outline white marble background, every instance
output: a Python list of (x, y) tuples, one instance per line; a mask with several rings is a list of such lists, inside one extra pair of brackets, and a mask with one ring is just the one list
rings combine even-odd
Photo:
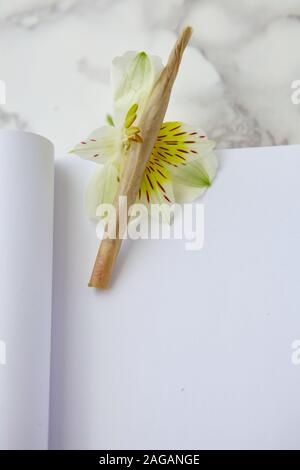
[(0, 108), (0, 127), (24, 129), (44, 134), (55, 143), (58, 157), (64, 156), (73, 144), (103, 122), (105, 114), (110, 111), (109, 68), (111, 59), (129, 49), (144, 50), (161, 55), (165, 60), (178, 32), (184, 24), (191, 24), (195, 30), (191, 45), (185, 56), (168, 111), (168, 118), (182, 120), (202, 127), (217, 141), (219, 147), (238, 147), (300, 143), (300, 106), (291, 102), (291, 83), (300, 77), (300, 0), (26, 0), (0, 0), (0, 78), (6, 82), (7, 100)]

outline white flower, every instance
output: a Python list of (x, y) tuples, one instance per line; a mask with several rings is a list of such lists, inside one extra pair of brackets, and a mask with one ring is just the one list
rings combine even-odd
[[(163, 67), (161, 60), (155, 56), (149, 56), (144, 52), (127, 52), (121, 57), (114, 58), (112, 73), (114, 108), (114, 116), (109, 118), (110, 125), (97, 129), (86, 139), (77, 144), (71, 152), (96, 163), (100, 164), (87, 190), (87, 209), (90, 216), (96, 217), (98, 206), (103, 203), (112, 203), (114, 199), (128, 151), (132, 145), (138, 145), (143, 140), (138, 126), (140, 117)], [(214, 142), (208, 139), (204, 132), (178, 121), (162, 123), (157, 139), (146, 167), (137, 200), (146, 204), (158, 203), (189, 202), (199, 197), (212, 182), (217, 170), (217, 160), (213, 150)]]

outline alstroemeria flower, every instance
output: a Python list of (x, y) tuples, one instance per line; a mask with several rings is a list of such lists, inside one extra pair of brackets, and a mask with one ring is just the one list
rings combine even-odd
[[(112, 73), (114, 90), (114, 117), (108, 119), (111, 125), (102, 127), (92, 132), (89, 137), (78, 143), (71, 152), (100, 165), (92, 179), (87, 191), (87, 209), (90, 216), (96, 217), (99, 205), (103, 203), (112, 203), (114, 199), (128, 151), (132, 145), (138, 145), (143, 140), (138, 126), (140, 116), (163, 67), (161, 60), (157, 57), (148, 55), (144, 53), (127, 52), (125, 55), (114, 60)], [(199, 197), (212, 182), (217, 171), (217, 160), (213, 151), (214, 142), (208, 139), (204, 132), (178, 121), (162, 123), (160, 131), (145, 170), (138, 196), (137, 202), (148, 204), (171, 204), (175, 202), (190, 202)]]

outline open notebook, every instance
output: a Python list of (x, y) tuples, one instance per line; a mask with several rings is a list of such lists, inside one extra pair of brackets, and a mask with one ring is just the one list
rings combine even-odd
[[(0, 448), (105, 449), (197, 449), (300, 448), (300, 367), (293, 358), (295, 340), (300, 339), (300, 297), (299, 293), (300, 261), (299, 237), (300, 227), (300, 146), (290, 146), (217, 151), (222, 165), (214, 184), (204, 196), (205, 216), (205, 240), (201, 251), (186, 251), (182, 240), (137, 240), (124, 243), (116, 268), (112, 288), (107, 291), (97, 291), (86, 287), (98, 245), (94, 224), (84, 216), (83, 193), (93, 168), (89, 163), (70, 157), (56, 159), (54, 227), (52, 222), (53, 170), (50, 144), (32, 135), (9, 135), (3, 131), (0, 135), (0, 205), (1, 227), (0, 337), (2, 348), (0, 371)], [(52, 271), (52, 236), (54, 232), (54, 242)], [(51, 311), (52, 315), (52, 335), (50, 347)], [(49, 378), (51, 348), (51, 380)]]

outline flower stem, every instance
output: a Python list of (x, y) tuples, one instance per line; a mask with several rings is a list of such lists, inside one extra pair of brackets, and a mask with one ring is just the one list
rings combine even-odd
[(189, 41), (192, 34), (192, 27), (186, 27), (181, 33), (170, 54), (168, 61), (156, 83), (140, 119), (139, 126), (140, 132), (143, 142), (139, 142), (131, 145), (127, 162), (122, 174), (117, 194), (114, 203), (116, 211), (117, 231), (116, 229), (117, 237), (113, 239), (109, 238), (104, 238), (101, 243), (96, 259), (90, 281), (88, 286), (105, 289), (109, 287), (114, 265), (121, 246), (122, 240), (119, 233), (119, 226), (120, 214), (118, 201), (120, 196), (127, 196), (127, 207), (130, 208), (136, 201), (142, 178), (166, 112), (170, 97), (171, 91), (179, 69), (183, 53)]

